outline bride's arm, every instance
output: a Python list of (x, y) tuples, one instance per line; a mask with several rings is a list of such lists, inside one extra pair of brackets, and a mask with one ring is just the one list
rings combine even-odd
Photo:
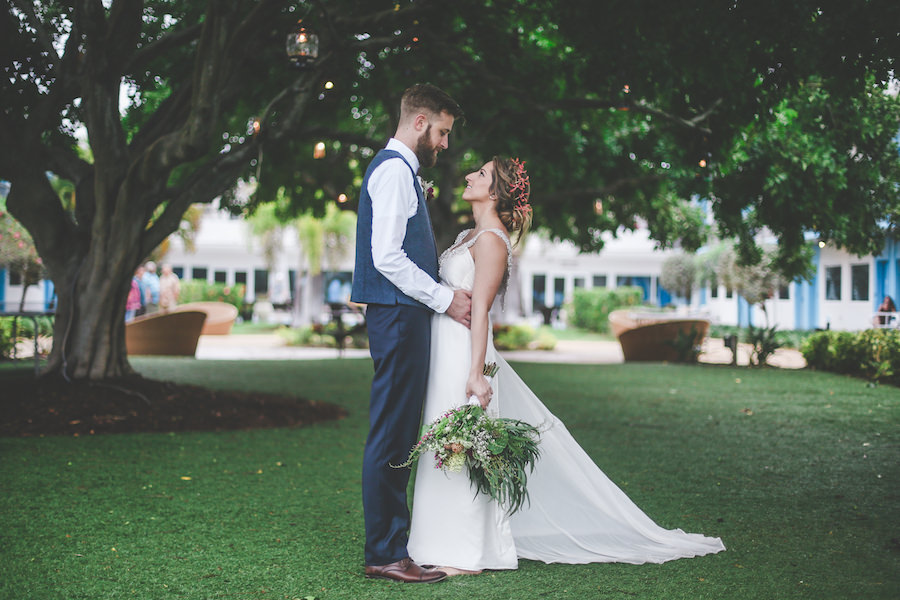
[(476, 395), (484, 409), (489, 404), (492, 391), (489, 383), (483, 374), (483, 369), (487, 346), (489, 321), (488, 314), (501, 284), (507, 263), (507, 247), (504, 241), (495, 235), (482, 235), (472, 247), (471, 251), (475, 264), (475, 272), (472, 296), (471, 319), (471, 367), (466, 386), (466, 398)]

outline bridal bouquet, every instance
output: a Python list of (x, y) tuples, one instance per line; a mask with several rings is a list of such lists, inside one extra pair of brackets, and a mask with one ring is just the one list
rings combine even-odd
[(527, 499), (527, 474), (532, 471), (539, 454), (539, 432), (536, 427), (522, 421), (505, 418), (493, 418), (486, 415), (480, 405), (467, 404), (451, 410), (438, 417), (427, 426), (421, 438), (412, 449), (407, 460), (396, 468), (408, 467), (426, 453), (434, 453), (435, 467), (446, 471), (461, 472), (466, 466), (470, 482), (477, 492), (486, 494), (506, 508), (509, 515), (519, 510)]

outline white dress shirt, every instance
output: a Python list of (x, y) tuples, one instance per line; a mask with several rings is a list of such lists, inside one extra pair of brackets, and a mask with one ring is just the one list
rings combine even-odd
[[(416, 214), (419, 200), (414, 186), (412, 170), (398, 158), (383, 161), (369, 177), (367, 189), (372, 202), (372, 254), (374, 267), (403, 293), (440, 313), (446, 312), (453, 299), (453, 290), (436, 282), (424, 271), (409, 259), (402, 247), (405, 237), (408, 220)], [(401, 153), (414, 171), (418, 171), (419, 162), (414, 152), (402, 142), (391, 138), (385, 148)]]

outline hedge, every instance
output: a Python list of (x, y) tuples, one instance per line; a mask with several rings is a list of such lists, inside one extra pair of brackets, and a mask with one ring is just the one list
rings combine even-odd
[(611, 312), (621, 308), (640, 305), (643, 297), (643, 290), (638, 287), (620, 287), (612, 289), (605, 288), (575, 289), (573, 296), (570, 324), (576, 327), (602, 333), (609, 332), (610, 328), (608, 317)]
[(240, 310), (244, 309), (244, 299), (246, 288), (245, 284), (228, 285), (220, 283), (210, 283), (200, 280), (184, 280), (180, 282), (179, 304), (185, 304), (193, 302), (203, 302), (216, 301), (231, 304)]
[(813, 369), (863, 377), (872, 381), (889, 383), (900, 386), (900, 331), (887, 329), (870, 329), (859, 332), (833, 331), (820, 331), (810, 336), (802, 345), (801, 351), (809, 367)]

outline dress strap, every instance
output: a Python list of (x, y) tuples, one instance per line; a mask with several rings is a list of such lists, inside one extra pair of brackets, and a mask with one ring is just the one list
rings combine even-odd
[(502, 230), (498, 228), (489, 228), (491, 229), (486, 229), (479, 232), (470, 240), (465, 245), (468, 247), (472, 246), (483, 233), (488, 232), (496, 234), (506, 244), (507, 250), (507, 271), (511, 268), (512, 256), (512, 245), (506, 233)]

